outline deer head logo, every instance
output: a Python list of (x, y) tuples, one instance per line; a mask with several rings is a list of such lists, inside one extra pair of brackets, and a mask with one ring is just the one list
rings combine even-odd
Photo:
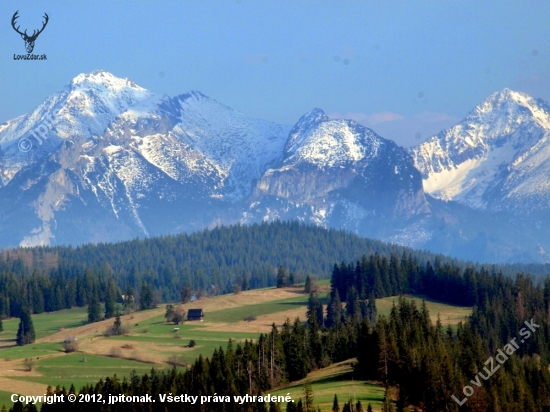
[(11, 24), (14, 29), (17, 33), (21, 35), (21, 36), (25, 42), (25, 46), (28, 53), (32, 53), (34, 48), (34, 44), (39, 34), (43, 31), (47, 24), (49, 19), (48, 15), (45, 13), (44, 17), (45, 21), (43, 22), (43, 26), (39, 31), (34, 30), (32, 35), (28, 35), (26, 29), (23, 33), (19, 29), (20, 26), (15, 27), (18, 16), (18, 11), (16, 11), (12, 18)]

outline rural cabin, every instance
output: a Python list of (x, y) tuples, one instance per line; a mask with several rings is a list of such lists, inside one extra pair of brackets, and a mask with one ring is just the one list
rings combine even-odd
[(204, 319), (204, 313), (202, 309), (190, 309), (188, 310), (187, 319), (189, 321), (203, 321)]

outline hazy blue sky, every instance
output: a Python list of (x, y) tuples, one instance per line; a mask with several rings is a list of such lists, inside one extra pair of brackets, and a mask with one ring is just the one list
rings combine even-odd
[[(103, 68), (120, 77), (128, 77), (151, 91), (172, 96), (195, 89), (249, 115), (291, 125), (313, 107), (323, 108), (328, 115), (354, 118), (378, 132), (403, 144), (412, 144), (461, 118), (490, 93), (507, 87), (550, 100), (550, 4), (549, 0), (533, 1), (337, 1), (325, 0), (155, 1), (7, 1), (0, 2), (0, 122), (25, 113), (81, 73)], [(21, 28), (40, 28), (43, 12), (49, 13), (50, 22), (36, 42), (34, 54), (47, 53), (48, 61), (13, 61), (13, 54), (24, 54), (24, 42), (11, 27), (11, 17), (17, 9)]]

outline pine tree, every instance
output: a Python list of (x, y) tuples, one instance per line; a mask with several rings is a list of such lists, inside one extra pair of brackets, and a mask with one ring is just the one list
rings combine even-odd
[(0, 332), (3, 332), (3, 324), (1, 312), (0, 313)]
[(116, 335), (118, 335), (122, 334), (122, 326), (120, 316), (120, 315), (117, 311), (113, 327)]
[(335, 394), (334, 397), (332, 409), (332, 412), (340, 412), (340, 410), (338, 400), (337, 394)]
[(150, 309), (155, 307), (154, 302), (152, 285), (147, 282), (142, 282), (140, 293), (140, 304), (141, 310), (143, 310)]
[(131, 312), (134, 308), (134, 292), (132, 286), (128, 282), (127, 286), (123, 301), (124, 312), (127, 314)]
[(382, 412), (394, 412), (394, 407), (393, 402), (389, 397), (389, 391), (390, 390), (386, 389), (384, 397), (382, 403)]
[(314, 408), (313, 404), (314, 400), (314, 394), (312, 386), (310, 382), (308, 381), (309, 382), (305, 382), (304, 387), (303, 389), (305, 402), (304, 403), (304, 411), (307, 412), (314, 412)]
[(289, 275), (288, 280), (288, 284), (289, 286), (293, 286), (295, 283), (295, 276), (293, 272), (292, 271)]
[(24, 407), (22, 403), (23, 402), (18, 401), (16, 402), (15, 402), (13, 406), (10, 410), (10, 412), (22, 412), (24, 411)]
[(96, 293), (93, 293), (92, 298), (91, 296), (91, 301), (88, 307), (88, 323), (99, 322), (102, 318), (100, 302)]
[(108, 284), (106, 293), (105, 302), (105, 319), (111, 318), (115, 315), (116, 309), (116, 286), (111, 278)]
[(335, 327), (337, 328), (340, 324), (342, 320), (343, 309), (339, 294), (338, 289), (334, 289), (330, 296), (330, 300), (328, 304), (327, 311), (327, 323), (329, 327)]
[(287, 271), (285, 267), (281, 265), (278, 269), (277, 278), (277, 285), (276, 283), (277, 288), (281, 288), (287, 286)]
[(245, 274), (243, 274), (243, 277), (241, 289), (242, 291), (246, 291), (250, 289), (249, 284), (249, 280), (247, 275)]
[(31, 316), (29, 308), (26, 306), (24, 306), (21, 311), (19, 327), (18, 328), (16, 340), (18, 346), (20, 346), (32, 343), (35, 341), (35, 333)]
[(373, 412), (373, 411), (372, 407), (370, 403), (368, 403), (367, 410), (367, 412)]
[(182, 287), (180, 294), (180, 298), (181, 302), (185, 304), (186, 303), (190, 301), (192, 296), (192, 289), (190, 286), (186, 285), (187, 286)]

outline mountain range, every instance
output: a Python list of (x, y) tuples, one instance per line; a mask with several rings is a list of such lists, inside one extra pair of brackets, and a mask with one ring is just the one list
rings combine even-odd
[(408, 151), (352, 120), (330, 120), (320, 108), (304, 114), (292, 127), (249, 117), (196, 91), (172, 97), (155, 95), (132, 82), (102, 71), (76, 76), (62, 91), (50, 96), (31, 112), (0, 125), (0, 244), (5, 247), (103, 242), (197, 230), (223, 224), (243, 224), (274, 219), (296, 219), (327, 227), (339, 227), (367, 236), (474, 260), (490, 262), (541, 262), (550, 260), (550, 235), (546, 227), (550, 196), (549, 163), (550, 106), (527, 95), (506, 89), (491, 95), (457, 124)]

